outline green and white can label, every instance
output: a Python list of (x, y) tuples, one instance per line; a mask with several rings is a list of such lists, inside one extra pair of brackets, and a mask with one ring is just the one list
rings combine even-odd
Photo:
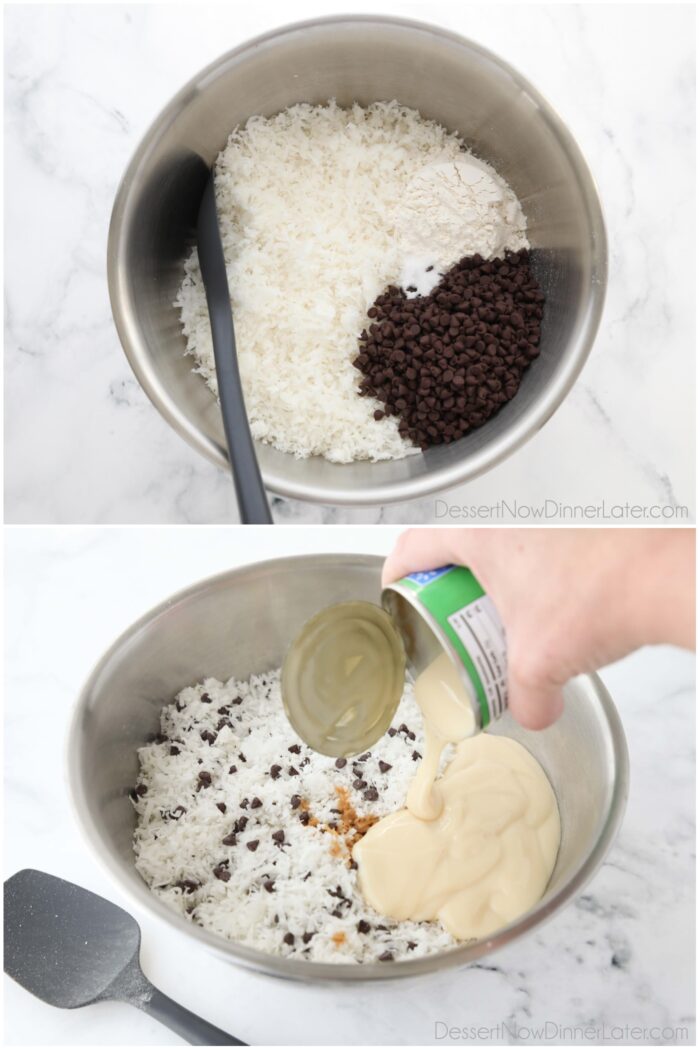
[(505, 630), (494, 604), (470, 570), (462, 566), (449, 565), (438, 569), (413, 573), (392, 584), (389, 588), (402, 595), (431, 628), (445, 648), (455, 654), (465, 669), (476, 698), (477, 713), (482, 729), (501, 716), (507, 707), (507, 651)]

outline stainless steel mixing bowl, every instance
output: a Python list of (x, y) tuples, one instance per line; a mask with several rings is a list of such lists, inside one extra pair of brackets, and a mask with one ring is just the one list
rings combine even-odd
[(606, 239), (600, 204), (591, 175), (573, 138), (550, 105), (522, 76), (491, 52), (442, 29), (387, 17), (345, 16), (291, 25), (251, 41), (221, 57), (184, 86), (147, 131), (125, 174), (113, 210), (108, 249), (109, 286), (113, 312), (123, 346), (142, 387), (165, 418), (195, 448), (222, 467), (228, 460), (218, 405), (200, 377), (192, 373), (173, 300), (183, 276), (183, 261), (194, 241), (194, 223), (202, 189), (201, 157), (210, 165), (235, 126), (254, 114), (271, 115), (297, 102), (323, 103), (334, 96), (341, 105), (396, 99), (459, 133), (479, 157), (491, 163), (517, 193), (526, 214), (536, 273), (547, 295), (540, 356), (527, 372), (517, 396), (486, 424), (456, 443), (397, 461), (338, 465), (319, 457), (302, 460), (259, 443), (257, 451), (265, 484), (272, 492), (299, 499), (342, 504), (369, 504), (412, 499), (476, 477), (514, 451), (548, 420), (574, 383), (591, 349), (602, 311), (607, 273)]
[(623, 730), (611, 700), (597, 676), (581, 677), (569, 684), (565, 713), (555, 725), (540, 733), (525, 731), (506, 715), (493, 729), (520, 740), (542, 764), (554, 788), (561, 813), (562, 841), (555, 869), (545, 897), (525, 916), (486, 940), (432, 956), (390, 964), (324, 964), (277, 957), (229, 942), (183, 919), (152, 894), (135, 869), (132, 844), (135, 815), (127, 794), (138, 778), (137, 748), (159, 729), (160, 708), (182, 689), (207, 676), (243, 678), (278, 666), (302, 623), (329, 603), (357, 599), (379, 602), (382, 558), (342, 554), (286, 558), (252, 565), (197, 583), (145, 615), (115, 642), (95, 668), (78, 701), (69, 737), (69, 775), (79, 820), (89, 841), (120, 886), (136, 904), (213, 949), (221, 958), (280, 976), (311, 980), (383, 979), (424, 973), (466, 964), (534, 929), (569, 900), (600, 866), (622, 817), (628, 784), (628, 762)]

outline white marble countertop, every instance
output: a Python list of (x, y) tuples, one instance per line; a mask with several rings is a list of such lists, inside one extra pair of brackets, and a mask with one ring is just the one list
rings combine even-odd
[[(221, 5), (12, 5), (5, 9), (6, 60), (6, 520), (13, 522), (227, 522), (236, 516), (229, 479), (185, 445), (150, 405), (128, 367), (111, 319), (105, 274), (107, 228), (116, 187), (134, 148), (151, 120), (185, 81), (224, 50), (275, 25), (324, 13), (376, 10), (439, 23), (491, 47), (521, 70), (552, 101), (577, 139), (598, 182), (608, 222), (612, 266), (605, 315), (596, 346), (572, 394), (545, 428), (521, 450), (487, 475), (449, 493), (450, 504), (492, 506), (501, 499), (529, 505), (601, 503), (685, 506), (694, 521), (693, 404), (693, 199), (694, 26), (692, 5), (545, 5), (503, 6), (443, 2), (312, 0), (262, 3)], [(433, 521), (437, 512), (433, 498), (412, 504), (353, 511), (276, 502), (278, 522)]]
[[(561, 913), (533, 935), (467, 969), (413, 982), (354, 987), (314, 987), (276, 980), (233, 968), (155, 918), (141, 914), (144, 971), (160, 989), (207, 1019), (252, 1044), (445, 1044), (455, 1040), (435, 1038), (435, 1021), (461, 1028), (478, 1024), (494, 1032), (485, 1042), (512, 1042), (502, 1025), (537, 1043), (582, 1042), (556, 1026), (603, 1025), (612, 1042), (694, 1042), (694, 659), (681, 651), (665, 648), (643, 651), (605, 670), (603, 677), (621, 711), (631, 754), (631, 793), (622, 829), (604, 864), (584, 891)], [(37, 867), (68, 878), (129, 908), (119, 890), (94, 861), (74, 822), (65, 784), (64, 742), (71, 706), (92, 665), (114, 638), (142, 613), (180, 587), (233, 565), (285, 553), (349, 550), (386, 553), (397, 530), (359, 530), (340, 526), (336, 529), (276, 530), (247, 530), (244, 551), (241, 534), (222, 529), (7, 529), (7, 664), (5, 716), (5, 877), (24, 867)], [(39, 1002), (5, 978), (5, 1045), (168, 1045), (177, 1041), (164, 1028), (125, 1004), (102, 1004), (73, 1011), (59, 1011)], [(615, 1040), (615, 1025), (646, 1027), (647, 1037)], [(686, 1028), (687, 1036), (672, 1036), (670, 1029)]]

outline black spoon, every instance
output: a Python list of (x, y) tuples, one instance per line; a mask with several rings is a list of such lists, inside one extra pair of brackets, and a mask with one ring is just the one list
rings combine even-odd
[(4, 971), (35, 996), (55, 1007), (74, 1008), (105, 1000), (120, 1000), (136, 1006), (194, 1045), (248, 1045), (203, 1020), (156, 989), (144, 976), (139, 965), (140, 927), (127, 912), (103, 898), (74, 884), (40, 871), (25, 868), (4, 883)]
[(226, 269), (220, 234), (214, 188), (213, 174), (208, 180), (200, 206), (197, 225), (197, 244), (200, 267), (205, 288), (209, 313), (221, 408), (241, 521), (246, 524), (271, 524), (272, 519), (263, 484), (248, 423), (237, 360), (234, 328)]

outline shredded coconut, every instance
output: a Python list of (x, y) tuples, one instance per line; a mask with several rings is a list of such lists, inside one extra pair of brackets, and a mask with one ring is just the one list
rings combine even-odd
[[(253, 437), (301, 457), (318, 454), (336, 462), (400, 458), (419, 450), (400, 436), (396, 417), (373, 418), (380, 402), (357, 396), (358, 374), (352, 364), (369, 307), (389, 285), (401, 283), (406, 257), (397, 235), (397, 205), (427, 165), (452, 166), (469, 155), (458, 136), (394, 101), (341, 109), (333, 101), (324, 106), (296, 105), (271, 118), (255, 117), (234, 130), (215, 167), (216, 194), (234, 316), (239, 362)], [(186, 261), (184, 280), (176, 300), (189, 352), (215, 395), (217, 383), (205, 295), (195, 249)], [(499, 179), (505, 197), (512, 194)]]
[(240, 682), (208, 680), (184, 690), (161, 713), (161, 737), (139, 750), (140, 776), (133, 797), (138, 819), (134, 837), (136, 867), (153, 892), (189, 920), (217, 934), (268, 953), (324, 962), (360, 962), (408, 958), (442, 951), (457, 944), (439, 923), (398, 922), (377, 913), (364, 901), (351, 860), (351, 845), (379, 818), (401, 807), (422, 750), (422, 720), (408, 685), (392, 727), (371, 752), (343, 763), (313, 752), (296, 737), (283, 712), (278, 671)]

